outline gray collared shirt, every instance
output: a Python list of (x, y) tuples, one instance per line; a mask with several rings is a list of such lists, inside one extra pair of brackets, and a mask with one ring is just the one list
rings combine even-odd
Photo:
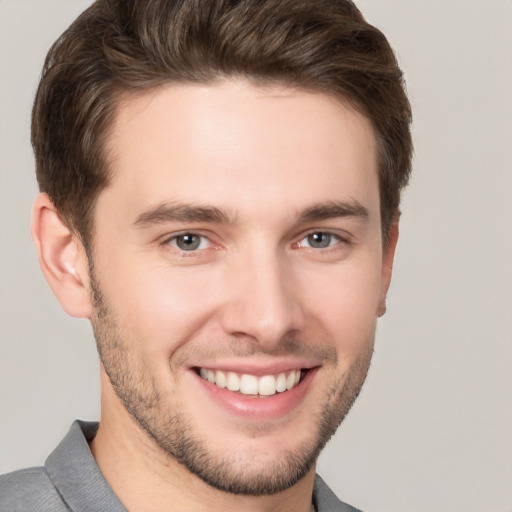
[[(76, 421), (71, 427), (69, 432), (58, 446), (46, 460), (44, 467), (25, 469), (0, 476), (0, 512), (127, 512), (127, 510), (112, 490), (96, 463), (89, 448), (89, 442), (95, 437), (99, 423)], [(356, 509), (340, 501), (318, 475), (316, 475), (313, 500), (317, 512), (361, 512)]]

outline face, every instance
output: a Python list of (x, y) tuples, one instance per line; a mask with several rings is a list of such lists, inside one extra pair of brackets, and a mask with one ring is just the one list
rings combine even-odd
[(210, 86), (173, 86), (123, 100), (110, 136), (112, 180), (97, 200), (91, 278), (94, 313), (91, 318), (103, 366), (110, 380), (102, 393), (117, 397), (158, 449), (216, 488), (237, 494), (273, 494), (291, 486), (312, 469), (317, 456), (349, 409), (364, 380), (371, 359), (376, 321), (389, 281), (390, 251), (382, 251), (375, 139), (369, 122), (350, 108), (327, 96), (278, 87), (262, 88), (243, 82), (225, 82)]

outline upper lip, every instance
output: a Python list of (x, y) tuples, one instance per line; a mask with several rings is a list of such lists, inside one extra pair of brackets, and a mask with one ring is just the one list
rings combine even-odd
[(307, 370), (319, 366), (318, 362), (295, 359), (289, 359), (287, 360), (281, 360), (264, 363), (260, 363), (248, 361), (233, 360), (231, 361), (227, 360), (211, 362), (206, 361), (191, 365), (189, 369), (202, 368), (215, 371), (233, 372), (240, 374), (247, 374), (256, 376), (275, 375), (285, 372), (300, 370)]

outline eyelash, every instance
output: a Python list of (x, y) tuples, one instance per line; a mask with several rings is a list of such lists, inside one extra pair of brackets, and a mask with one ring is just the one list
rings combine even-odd
[(311, 245), (305, 247), (315, 250), (328, 250), (342, 243), (347, 243), (347, 241), (340, 236), (336, 234), (329, 231), (318, 230), (314, 230), (305, 234), (299, 241), (293, 245), (299, 247), (304, 247), (300, 244), (307, 239), (310, 244), (309, 237), (316, 235), (321, 235), (329, 237), (329, 244), (324, 247), (311, 247)]
[[(170, 245), (182, 254), (192, 255), (210, 248), (214, 244), (208, 236), (192, 231), (188, 231), (174, 234), (163, 241), (163, 245)], [(292, 248), (302, 248), (311, 249), (317, 251), (327, 251), (332, 249), (341, 244), (348, 244), (347, 240), (339, 235), (329, 231), (317, 230), (313, 230), (301, 236), (300, 239), (292, 244)], [(309, 244), (311, 243), (310, 237), (316, 235), (321, 235), (329, 237), (329, 244), (324, 247), (313, 247), (309, 245), (303, 245), (304, 241), (308, 241)], [(199, 237), (199, 245), (188, 250), (182, 248), (177, 245), (179, 238), (186, 237)], [(206, 241), (209, 247), (202, 247)]]
[[(202, 234), (191, 231), (189, 233), (188, 231), (175, 234), (169, 237), (164, 240), (163, 245), (171, 245), (180, 252), (192, 254), (199, 251), (207, 249), (209, 247), (200, 247), (204, 244), (205, 240), (209, 245), (213, 244), (209, 237)], [(200, 239), (199, 243), (199, 247), (189, 250), (183, 249), (177, 246), (177, 242), (180, 238), (187, 237), (197, 237)]]

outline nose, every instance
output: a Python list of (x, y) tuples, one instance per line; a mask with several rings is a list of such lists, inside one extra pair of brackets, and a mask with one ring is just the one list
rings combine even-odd
[(262, 350), (270, 351), (276, 348), (285, 337), (295, 335), (302, 329), (304, 320), (299, 284), (294, 277), (293, 267), (282, 257), (272, 252), (268, 254), (254, 254), (230, 267), (225, 290), (227, 295), (221, 315), (223, 331), (232, 336), (248, 338), (259, 345)]

